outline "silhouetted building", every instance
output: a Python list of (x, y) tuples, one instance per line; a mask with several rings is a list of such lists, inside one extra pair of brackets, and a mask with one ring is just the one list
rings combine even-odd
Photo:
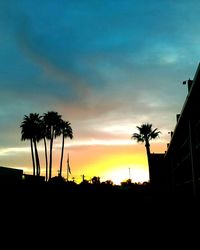
[(156, 189), (163, 190), (164, 188), (164, 184), (166, 184), (166, 179), (165, 181), (166, 175), (166, 168), (164, 168), (164, 153), (151, 153), (150, 164), (151, 164), (150, 169), (151, 183)]
[(22, 181), (23, 171), (24, 170), (17, 169), (6, 167), (0, 166), (0, 183), (8, 183), (6, 182), (12, 183), (10, 182), (14, 183)]
[[(198, 195), (199, 188), (200, 172), (200, 64), (199, 64), (194, 77), (193, 81), (189, 79), (187, 82), (188, 86), (188, 94), (182, 109), (181, 113), (177, 115), (177, 123), (176, 125), (165, 155), (165, 163), (168, 170), (169, 176), (169, 186), (171, 191), (180, 193), (185, 194), (194, 195)], [(183, 82), (184, 85), (186, 82)]]

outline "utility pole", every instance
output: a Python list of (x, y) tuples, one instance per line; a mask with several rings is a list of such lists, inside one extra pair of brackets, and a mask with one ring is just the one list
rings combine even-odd
[(84, 173), (82, 176), (82, 182), (84, 182)]
[(129, 179), (131, 179), (131, 172), (129, 167)]

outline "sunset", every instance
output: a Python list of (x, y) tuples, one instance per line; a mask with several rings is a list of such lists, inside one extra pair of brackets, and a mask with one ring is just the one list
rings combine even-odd
[(200, 206), (200, 6), (200, 0), (0, 0), (0, 197), (1, 241), (2, 249), (21, 249), (24, 245), (27, 250), (32, 249), (107, 249), (124, 248), (146, 247), (162, 249), (165, 243), (172, 245), (188, 242), (190, 248), (198, 246), (197, 237)]
[[(63, 178), (67, 177), (67, 155), (69, 155), (71, 171), (69, 179), (79, 183), (84, 178), (88, 180), (95, 176), (99, 176), (101, 181), (112, 180), (116, 185), (130, 178), (133, 182), (140, 183), (149, 182), (149, 171), (145, 144), (137, 142), (131, 138), (133, 134), (138, 132), (137, 127), (145, 123), (150, 123), (161, 132), (158, 138), (150, 142), (151, 153), (164, 153), (171, 138), (169, 132), (174, 130), (176, 123), (176, 114), (180, 112), (187, 95), (187, 88), (181, 83), (194, 76), (199, 60), (199, 27), (198, 23), (200, 3), (196, 1), (134, 1), (130, 0), (124, 1), (88, 1), (66, 1), (62, 0), (52, 1), (25, 0), (17, 1), (3, 0), (0, 4), (0, 27), (1, 33), (0, 62), (1, 66), (0, 75), (0, 166), (24, 170), (24, 174), (33, 174), (30, 141), (21, 139), (21, 124), (25, 115), (36, 113), (42, 116), (46, 112), (54, 111), (59, 113), (65, 121), (70, 122), (73, 132), (73, 139), (66, 138), (63, 159)], [(58, 176), (62, 143), (62, 137), (58, 136), (54, 140), (52, 156), (52, 176)], [(40, 160), (41, 175), (45, 177), (45, 155), (43, 141), (39, 141), (37, 146)], [(48, 151), (50, 141), (47, 140)]]

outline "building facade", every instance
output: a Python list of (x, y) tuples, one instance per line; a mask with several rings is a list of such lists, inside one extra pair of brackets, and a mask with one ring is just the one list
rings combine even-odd
[(193, 80), (184, 81), (183, 84), (188, 84), (188, 94), (185, 101), (180, 114), (177, 115), (177, 123), (174, 130), (171, 134), (171, 139), (164, 157), (164, 167), (167, 169), (168, 187), (170, 191), (185, 194), (197, 196), (199, 195), (200, 168), (200, 64), (199, 64), (194, 77)]

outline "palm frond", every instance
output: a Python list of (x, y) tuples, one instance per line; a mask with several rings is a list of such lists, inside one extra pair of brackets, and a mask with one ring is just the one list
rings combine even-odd
[(161, 133), (160, 130), (159, 132), (157, 128), (153, 130), (149, 135), (149, 140), (158, 138), (160, 133)]
[(137, 130), (138, 128), (139, 133), (134, 133), (131, 138), (137, 140), (137, 142), (143, 142), (148, 141), (152, 139), (155, 139), (160, 136), (158, 135), (161, 133), (157, 128), (153, 130), (152, 129), (152, 124), (148, 123), (145, 123), (140, 126), (136, 126)]
[(131, 138), (137, 140), (137, 142), (144, 142), (144, 139), (142, 135), (137, 133), (134, 133)]

